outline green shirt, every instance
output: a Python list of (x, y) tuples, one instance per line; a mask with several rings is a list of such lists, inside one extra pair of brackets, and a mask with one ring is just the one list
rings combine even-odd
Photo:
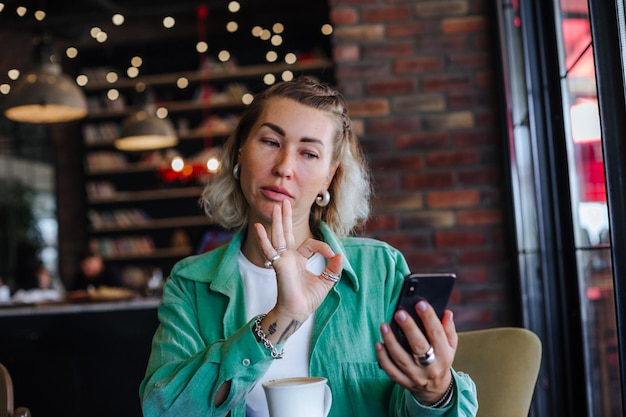
[[(264, 374), (273, 360), (268, 351), (252, 334), (252, 321), (246, 321), (244, 291), (237, 261), (243, 237), (241, 232), (234, 236), (230, 243), (205, 254), (189, 257), (177, 263), (165, 285), (162, 302), (158, 311), (160, 324), (155, 334), (145, 377), (139, 388), (144, 417), (185, 416), (221, 416), (244, 417), (246, 395)], [(452, 372), (457, 386), (453, 402), (442, 410), (421, 406), (409, 392), (393, 382), (379, 366), (375, 353), (375, 342), (380, 340), (379, 327), (381, 322), (390, 322), (403, 279), (409, 271), (406, 261), (400, 252), (386, 243), (372, 239), (350, 237), (338, 239), (325, 224), (321, 224), (323, 238), (336, 253), (342, 253), (343, 267), (341, 279), (330, 292), (316, 312), (310, 350), (310, 376), (325, 376), (333, 393), (333, 402), (329, 417), (440, 416), (474, 416), (477, 409), (476, 389), (472, 380), (464, 373)], [(215, 392), (227, 381), (232, 381), (230, 392), (225, 402), (218, 407), (214, 405)]]

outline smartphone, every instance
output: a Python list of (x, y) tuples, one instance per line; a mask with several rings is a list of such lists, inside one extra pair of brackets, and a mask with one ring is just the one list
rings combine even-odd
[[(419, 274), (411, 273), (405, 278), (395, 310), (405, 310), (415, 321), (425, 336), (426, 334), (422, 321), (418, 316), (415, 310), (415, 304), (421, 300), (426, 300), (434, 309), (440, 320), (441, 320), (448, 303), (456, 278), (455, 273), (439, 273)], [(395, 336), (399, 342), (407, 352), (413, 353), (404, 334), (395, 320), (392, 319), (390, 326)]]

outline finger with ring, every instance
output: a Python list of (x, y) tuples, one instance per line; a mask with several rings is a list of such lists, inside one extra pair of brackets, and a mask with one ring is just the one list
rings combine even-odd
[(270, 268), (272, 267), (274, 263), (278, 261), (281, 257), (279, 253), (277, 253), (269, 259), (265, 261), (264, 266), (269, 269)]
[(414, 353), (413, 355), (415, 362), (422, 366), (428, 366), (434, 362), (435, 360), (435, 355), (434, 350), (432, 346), (430, 346), (428, 350), (423, 354), (416, 354)]
[(339, 279), (339, 275), (332, 273), (328, 271), (325, 270), (319, 275), (326, 280), (334, 283), (338, 282)]

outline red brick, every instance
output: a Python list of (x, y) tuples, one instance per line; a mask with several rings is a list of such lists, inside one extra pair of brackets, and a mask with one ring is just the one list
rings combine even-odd
[(404, 175), (402, 179), (402, 187), (405, 189), (445, 188), (450, 187), (454, 184), (454, 176), (452, 172), (438, 172), (436, 173), (424, 173)]
[(378, 6), (371, 8), (363, 9), (361, 13), (361, 21), (368, 23), (383, 22), (403, 20), (407, 20), (411, 15), (411, 9), (407, 6)]
[(331, 9), (336, 7), (339, 6), (347, 6), (354, 5), (356, 6), (361, 5), (374, 4), (379, 2), (379, 0), (329, 0), (329, 5), (332, 6)]
[(427, 211), (421, 210), (410, 213), (404, 216), (402, 224), (406, 228), (448, 228), (455, 225), (455, 217), (453, 211), (443, 210), (429, 210)]
[(339, 42), (352, 41), (357, 41), (362, 42), (374, 40), (383, 40), (384, 38), (385, 27), (381, 25), (372, 24), (374, 25), (362, 25), (344, 26), (336, 27), (333, 33), (335, 41)]
[(471, 227), (476, 226), (491, 226), (503, 224), (503, 212), (499, 209), (479, 209), (475, 210), (461, 210), (456, 213), (456, 221), (459, 226), (467, 226)]
[(358, 14), (356, 10), (352, 8), (335, 8), (330, 11), (330, 20), (334, 26), (345, 25), (349, 25), (354, 24), (358, 22)]
[(439, 231), (435, 233), (435, 246), (438, 248), (472, 247), (477, 246), (484, 246), (487, 240), (484, 232), (474, 230), (470, 231), (458, 231), (452, 230), (450, 231)]
[(457, 147), (479, 147), (492, 144), (497, 143), (498, 139), (494, 133), (495, 132), (475, 131), (456, 131), (452, 133), (453, 141)]
[(482, 308), (478, 306), (473, 306), (470, 308), (457, 308), (453, 310), (454, 314), (453, 319), (458, 331), (461, 331), (462, 329), (469, 330), (477, 328), (483, 328), (493, 323), (493, 310), (490, 308)]
[(354, 63), (337, 63), (335, 72), (337, 78), (341, 79), (350, 80), (361, 79), (368, 80), (380, 78), (387, 78), (390, 74), (388, 65), (380, 62), (356, 62)]
[(447, 34), (464, 33), (485, 32), (487, 25), (486, 18), (483, 16), (466, 16), (468, 17), (446, 18), (442, 20), (442, 32)]
[(400, 189), (398, 177), (395, 173), (383, 174), (378, 172), (374, 173), (373, 184), (376, 190), (376, 197), (383, 197), (387, 195), (392, 194), (396, 192)]
[(389, 101), (386, 99), (364, 99), (366, 100), (352, 101), (348, 102), (347, 105), (350, 115), (359, 117), (368, 116), (381, 116), (389, 114)]
[(407, 253), (405, 257), (412, 271), (429, 271), (433, 269), (448, 268), (456, 264), (456, 257), (452, 251), (436, 250), (438, 251), (427, 251), (420, 248), (419, 252), (415, 253)]
[(384, 155), (373, 155), (371, 158), (370, 164), (375, 171), (383, 171), (396, 172), (402, 170), (416, 170), (421, 168), (423, 164), (422, 160), (419, 156), (411, 155), (405, 155), (391, 154), (390, 156)]
[(477, 109), (475, 112), (476, 122), (477, 120), (477, 126), (494, 126), (498, 121), (500, 116), (498, 112), (494, 109)]
[(448, 132), (420, 132), (416, 133), (408, 134), (398, 136), (395, 141), (395, 147), (400, 150), (417, 149), (429, 149), (446, 148), (450, 146), (450, 136)]
[(382, 95), (386, 96), (406, 94), (414, 91), (416, 86), (415, 80), (411, 78), (393, 78), (395, 79), (378, 80), (374, 80), (366, 83), (365, 89), (369, 96), (377, 96)]
[(366, 123), (367, 131), (371, 134), (384, 134), (403, 133), (409, 131), (420, 131), (422, 128), (422, 124), (420, 118), (416, 116), (400, 117), (390, 117), (379, 119), (369, 119)]
[(476, 84), (478, 88), (486, 88), (491, 87), (495, 85), (494, 76), (494, 72), (491, 70), (485, 70), (483, 71), (478, 71), (476, 75)]
[(446, 105), (445, 98), (442, 94), (417, 94), (419, 95), (399, 96), (392, 99), (392, 104), (394, 112), (400, 113), (404, 113), (408, 112), (413, 113), (426, 112), (441, 111), (445, 110)]
[(415, 43), (415, 50), (428, 54), (434, 52), (440, 52), (445, 51), (446, 53), (467, 51), (470, 47), (468, 37), (464, 35), (440, 35), (436, 33), (430, 33), (426, 36), (420, 36), (413, 40)]
[(499, 184), (501, 181), (499, 171), (494, 168), (490, 167), (488, 168), (472, 170), (465, 170), (457, 173), (458, 177), (458, 183), (462, 185), (470, 185)]
[(351, 116), (351, 129), (354, 135), (360, 136), (363, 135), (365, 131), (364, 127), (364, 123), (362, 119), (356, 118), (352, 118)]
[(460, 255), (458, 260), (460, 264), (468, 264), (472, 265), (483, 264), (498, 263), (503, 261), (505, 255), (502, 248), (497, 248), (493, 247), (495, 248), (480, 250), (464, 250)]
[(455, 167), (475, 164), (477, 161), (477, 155), (475, 150), (466, 150), (460, 151), (452, 150), (452, 151), (430, 152), (426, 158), (426, 162), (429, 167)]
[(448, 93), (448, 101), (450, 110), (474, 109), (483, 108), (490, 106), (496, 105), (497, 99), (491, 91), (487, 90), (453, 90)]
[(369, 218), (367, 222), (367, 229), (369, 232), (376, 231), (381, 231), (397, 229), (399, 224), (397, 215), (393, 214), (379, 214), (377, 213)]
[(388, 153), (392, 151), (393, 147), (391, 142), (377, 137), (374, 137), (370, 136), (362, 138), (360, 141), (361, 146), (365, 152), (369, 155), (377, 155), (383, 153)]
[(486, 207), (501, 206), (503, 201), (502, 200), (502, 193), (501, 195), (502, 190), (501, 188), (495, 189), (486, 189), (482, 190), (481, 195), (481, 200), (482, 204)]
[(505, 303), (508, 299), (507, 294), (501, 289), (476, 289), (465, 291), (463, 295), (464, 299), (467, 304), (500, 304)]
[(429, 235), (424, 233), (413, 233), (409, 234), (403, 233), (398, 234), (388, 235), (382, 236), (385, 241), (394, 247), (402, 251), (403, 252), (411, 250), (415, 250), (417, 248), (423, 248), (428, 246), (429, 242)]
[(490, 54), (481, 52), (477, 52), (475, 53), (453, 53), (448, 55), (449, 64), (450, 68), (457, 69), (470, 69), (483, 68), (490, 67), (491, 63), (491, 58)]
[(443, 74), (425, 75), (422, 79), (421, 86), (422, 84), (422, 91), (454, 91), (458, 89), (466, 89), (472, 87), (474, 83), (474, 78), (469, 74), (449, 74), (445, 73)]
[(418, 3), (415, 7), (417, 17), (422, 18), (445, 17), (455, 15), (462, 15), (468, 13), (468, 0), (439, 0), (435, 1), (428, 1), (416, 2)]
[(472, 49), (485, 50), (490, 50), (495, 47), (494, 45), (494, 41), (498, 41), (494, 37), (490, 36), (485, 33), (480, 33), (478, 34), (474, 34), (471, 36), (472, 42), (471, 41)]
[(416, 73), (421, 74), (430, 72), (441, 71), (444, 67), (444, 57), (431, 56), (429, 57), (418, 57), (407, 59), (399, 59), (394, 62), (393, 67), (393, 72), (398, 74), (409, 73)]
[(392, 58), (406, 56), (410, 56), (414, 54), (413, 45), (407, 42), (401, 42), (397, 43), (368, 44), (362, 46), (362, 56), (367, 59), (376, 58)]
[(357, 61), (360, 57), (360, 50), (359, 46), (355, 45), (340, 45), (333, 49), (333, 57), (335, 62), (340, 61)]
[(432, 21), (423, 21), (419, 22), (415, 21), (411, 23), (395, 24), (387, 24), (386, 35), (387, 39), (404, 38), (413, 38), (419, 35), (434, 35), (440, 32), (440, 26), (438, 22)]
[(338, 90), (343, 94), (346, 99), (350, 99), (350, 98), (354, 97), (358, 98), (363, 97), (364, 93), (363, 85), (363, 81), (359, 80), (351, 79), (346, 79), (338, 82), (337, 85)]
[(488, 272), (486, 267), (464, 267), (456, 271), (457, 279), (457, 283), (470, 284), (479, 284), (487, 282)]
[(376, 212), (385, 212), (390, 211), (394, 212), (399, 211), (415, 210), (423, 208), (423, 196), (419, 193), (410, 194), (401, 196), (387, 196), (383, 199), (374, 198), (373, 204)]
[(480, 203), (480, 193), (474, 189), (465, 189), (463, 190), (435, 191), (427, 193), (426, 199), (428, 207), (437, 208), (448, 208), (457, 207), (457, 208), (478, 206)]
[(454, 112), (449, 112), (438, 114), (427, 114), (423, 116), (424, 122), (424, 126), (426, 129), (437, 130), (442, 130), (451, 129), (449, 130), (468, 128), (474, 126), (474, 113), (467, 111), (458, 111)]

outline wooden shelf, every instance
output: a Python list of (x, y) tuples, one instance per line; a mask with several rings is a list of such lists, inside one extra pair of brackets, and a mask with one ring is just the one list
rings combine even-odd
[(130, 163), (120, 167), (102, 168), (92, 169), (86, 168), (86, 175), (108, 175), (125, 174), (147, 172), (157, 171), (162, 168), (166, 168), (166, 165), (151, 165), (140, 163)]
[[(213, 131), (205, 129), (206, 128), (198, 127), (200, 128), (188, 129), (183, 132), (179, 131), (177, 133), (179, 141), (189, 141), (201, 139), (208, 137), (216, 138), (221, 137), (225, 137), (231, 134), (231, 131)], [(92, 143), (85, 143), (85, 148), (109, 148), (114, 146), (114, 141), (118, 138), (108, 138)]]
[(180, 247), (176, 247), (156, 249), (148, 253), (133, 253), (115, 254), (103, 255), (103, 259), (112, 261), (115, 260), (131, 260), (148, 259), (171, 258), (181, 258), (192, 254), (193, 248), (189, 246), (182, 246)]
[(122, 89), (129, 88), (135, 88), (137, 83), (142, 83), (148, 86), (170, 85), (174, 85), (179, 78), (184, 77), (188, 79), (190, 83), (206, 81), (215, 81), (234, 80), (254, 77), (271, 73), (280, 73), (286, 70), (289, 70), (295, 73), (329, 69), (333, 67), (332, 61), (322, 58), (309, 60), (292, 64), (283, 63), (254, 65), (247, 66), (234, 69), (213, 71), (192, 71), (180, 72), (169, 74), (161, 74), (141, 76), (133, 79), (123, 78), (114, 83), (102, 82), (93, 82), (88, 84), (83, 88), (87, 91), (93, 91), (104, 90), (112, 88)]
[(94, 234), (100, 233), (121, 232), (144, 230), (165, 229), (181, 227), (196, 226), (210, 226), (210, 220), (205, 216), (189, 216), (187, 217), (177, 217), (157, 219), (153, 219), (140, 222), (134, 225), (110, 225), (98, 227), (97, 228), (91, 227), (90, 232)]
[[(218, 110), (233, 110), (246, 108), (244, 103), (233, 99), (229, 101), (214, 102), (211, 100), (177, 101), (159, 102), (157, 107), (164, 107), (171, 113), (176, 113), (198, 111), (209, 110), (213, 111)], [(101, 109), (89, 111), (86, 120), (92, 120), (116, 118), (123, 118), (140, 110), (140, 108), (135, 106), (129, 106), (122, 109)]]
[(178, 188), (154, 190), (116, 192), (112, 195), (106, 196), (95, 196), (88, 199), (88, 203), (96, 205), (101, 204), (144, 201), (172, 199), (195, 197), (199, 197), (204, 187), (186, 187), (184, 188)]

